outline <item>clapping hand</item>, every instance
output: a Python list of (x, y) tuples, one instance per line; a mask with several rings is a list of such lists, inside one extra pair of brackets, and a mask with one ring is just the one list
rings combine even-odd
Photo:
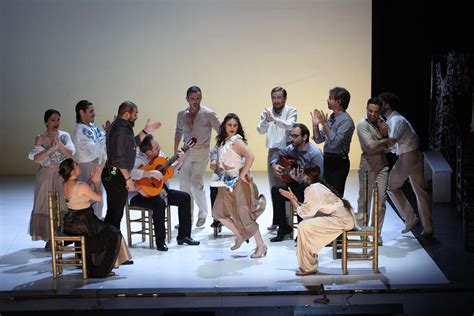
[(316, 108), (312, 113), (310, 111), (310, 113), (312, 120), (312, 125), (315, 126), (319, 125), (320, 124), (324, 124), (327, 120), (327, 116), (323, 111)]
[(270, 122), (274, 121), (274, 118), (270, 110), (266, 109), (265, 109), (263, 113), (267, 121)]
[(150, 119), (147, 119), (146, 124), (144, 130), (145, 132), (150, 133), (160, 128), (162, 124), (159, 122), (151, 122)]
[[(102, 125), (105, 132), (107, 134), (111, 125), (111, 121), (107, 120), (105, 123), (105, 124)], [(113, 120), (114, 122), (117, 116), (115, 114)]]
[(280, 189), (279, 188), (279, 193), (286, 198), (291, 202), (298, 203), (297, 197), (294, 195), (291, 189), (291, 188), (288, 187), (288, 190)]

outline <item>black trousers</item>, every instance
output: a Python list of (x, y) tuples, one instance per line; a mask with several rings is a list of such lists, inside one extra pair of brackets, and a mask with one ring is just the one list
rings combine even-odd
[(350, 168), (350, 161), (347, 156), (345, 157), (335, 157), (324, 155), (324, 178), (326, 182), (335, 188), (339, 192), (342, 197), (344, 196), (345, 185), (346, 181)]
[(112, 225), (120, 230), (120, 225), (123, 215), (125, 205), (128, 198), (128, 192), (126, 188), (126, 182), (121, 172), (117, 170), (115, 175), (111, 174), (109, 169), (106, 165), (103, 170), (101, 176), (102, 182), (104, 186), (107, 196), (107, 210), (106, 215), (104, 221)]
[[(299, 202), (304, 202), (304, 191), (307, 186), (306, 182), (300, 184), (294, 181), (287, 184), (277, 184), (271, 188), (271, 192), (273, 208), (273, 220), (275, 224), (279, 226), (278, 230), (278, 234), (286, 234), (290, 232), (293, 228), (288, 223), (286, 217), (286, 213), (285, 202), (289, 200), (279, 193), (279, 189), (289, 190), (287, 189), (290, 188), (297, 198)], [(298, 223), (302, 220), (298, 215)], [(292, 216), (292, 214), (289, 215)]]
[[(130, 200), (130, 205), (153, 209), (153, 217), (155, 240), (157, 244), (164, 242), (166, 237), (164, 220), (165, 216), (166, 203), (160, 196), (150, 197), (145, 197), (140, 194), (138, 194)], [(169, 189), (167, 199), (169, 205), (178, 206), (178, 212), (179, 226), (177, 239), (183, 239), (186, 237), (190, 237), (191, 233), (191, 199), (188, 193), (176, 190)]]

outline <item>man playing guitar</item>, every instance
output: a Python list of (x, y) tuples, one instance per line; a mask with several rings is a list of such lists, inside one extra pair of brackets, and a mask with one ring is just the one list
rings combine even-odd
[[(157, 140), (150, 134), (147, 134), (141, 143), (137, 152), (134, 168), (130, 174), (135, 183), (138, 190), (137, 194), (131, 199), (130, 204), (131, 205), (149, 208), (153, 210), (153, 220), (155, 239), (158, 251), (169, 251), (165, 241), (165, 227), (164, 223), (165, 213), (165, 209), (168, 204), (178, 206), (179, 227), (177, 239), (178, 245), (186, 244), (191, 245), (199, 245), (200, 241), (196, 241), (191, 238), (191, 199), (188, 193), (177, 190), (169, 189), (166, 183), (162, 184), (163, 189), (159, 191), (158, 195), (152, 196), (146, 193), (146, 190), (140, 189), (140, 182), (148, 178), (154, 182), (166, 181), (168, 179), (162, 175), (169, 173), (164, 169), (162, 174), (158, 169), (146, 170), (148, 166), (152, 165), (155, 159), (161, 159), (166, 156), (160, 150), (160, 146)], [(167, 161), (171, 161), (177, 158), (176, 163), (168, 167), (178, 171), (184, 160), (184, 153), (181, 149), (176, 156)]]
[[(293, 125), (290, 135), (291, 140), (291, 144), (275, 153), (274, 153), (270, 162), (270, 166), (273, 170), (275, 175), (281, 179), (284, 183), (275, 185), (271, 188), (271, 192), (273, 207), (273, 213), (274, 222), (278, 227), (277, 236), (269, 240), (272, 242), (279, 242), (284, 240), (286, 235), (290, 234), (293, 229), (288, 223), (286, 216), (285, 202), (289, 200), (280, 194), (279, 189), (288, 190), (289, 187), (301, 203), (304, 199), (304, 190), (308, 184), (304, 183), (301, 170), (307, 165), (319, 166), (322, 171), (323, 163), (323, 158), (322, 151), (317, 147), (309, 142), (310, 136), (309, 130), (304, 124), (298, 123)], [(302, 218), (298, 217), (298, 223)]]

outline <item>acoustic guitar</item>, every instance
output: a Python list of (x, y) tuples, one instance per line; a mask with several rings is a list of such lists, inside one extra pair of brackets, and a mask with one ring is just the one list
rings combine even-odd
[(293, 170), (298, 168), (297, 160), (291, 157), (283, 156), (281, 156), (279, 161), (278, 164), (284, 168), (282, 171), (282, 175), (280, 176), (280, 180), (284, 183), (288, 183), (292, 181), (291, 173)]
[[(156, 170), (160, 171), (163, 175), (162, 179), (158, 180), (152, 177), (147, 178), (143, 178), (135, 181), (135, 185), (138, 187), (138, 191), (145, 197), (152, 197), (156, 196), (160, 194), (163, 188), (165, 182), (169, 179), (173, 177), (174, 173), (174, 169), (169, 167), (179, 158), (177, 154), (170, 158), (159, 157), (155, 157), (149, 165), (139, 167), (140, 170), (150, 171), (151, 170)], [(196, 143), (196, 138), (193, 137), (186, 142), (181, 149), (184, 152), (193, 147)]]

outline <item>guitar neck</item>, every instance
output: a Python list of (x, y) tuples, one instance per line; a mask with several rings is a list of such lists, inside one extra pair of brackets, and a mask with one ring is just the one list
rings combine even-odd
[(166, 163), (160, 166), (157, 170), (163, 173), (165, 171), (179, 158), (176, 155), (166, 160)]
[[(168, 159), (167, 159), (166, 163), (161, 166), (158, 170), (158, 171), (162, 172), (164, 171), (170, 166), (178, 159), (178, 155), (174, 155), (174, 156)], [(181, 150), (184, 152), (186, 152), (190, 147), (186, 145), (181, 148)]]

